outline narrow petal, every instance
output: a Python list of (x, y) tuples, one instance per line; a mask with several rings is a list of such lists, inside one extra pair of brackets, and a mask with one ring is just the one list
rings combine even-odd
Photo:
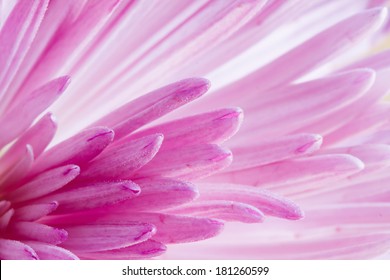
[(222, 231), (224, 225), (222, 221), (214, 219), (183, 216), (158, 213), (139, 213), (134, 219), (146, 221), (155, 225), (157, 229), (157, 232), (153, 239), (165, 243), (176, 243), (193, 242), (214, 237)]
[(31, 146), (34, 152), (34, 159), (38, 158), (39, 156), (45, 149), (53, 138), (56, 131), (57, 126), (55, 122), (54, 118), (50, 112), (41, 118), (38, 122), (29, 128), (26, 132), (22, 134), (12, 146), (7, 151), (0, 159), (0, 166), (2, 166), (2, 169), (6, 169), (10, 164), (14, 163), (17, 158), (22, 154), (23, 154), (27, 145)]
[(20, 99), (18, 103), (13, 104), (7, 112), (0, 118), (0, 126), (2, 129), (3, 134), (0, 140), (0, 148), (14, 139), (27, 129), (32, 123), (36, 117), (55, 101), (66, 88), (69, 82), (69, 77), (61, 77), (50, 82), (39, 88), (23, 98)]
[(0, 48), (2, 51), (2, 55), (0, 59), (0, 96), (2, 96), (11, 82), (16, 72), (20, 66), (25, 56), (29, 49), (32, 42), (36, 35), (48, 5), (49, 1), (41, 0), (35, 1), (31, 0), (27, 0), (22, 2), (18, 2), (10, 14), (0, 32)]
[(184, 215), (193, 215), (199, 217), (206, 217), (211, 218), (222, 219), (225, 221), (234, 221), (246, 223), (257, 223), (262, 222), (264, 218), (264, 214), (258, 209), (250, 205), (233, 201), (215, 200), (210, 200), (208, 201), (196, 202), (173, 209), (169, 212)]
[(14, 210), (13, 208), (10, 209), (5, 212), (5, 213), (0, 216), (0, 232), (4, 231), (7, 227), (9, 225), (10, 221), (13, 216), (15, 211)]
[(16, 221), (34, 221), (39, 219), (49, 214), (55, 210), (56, 210), (58, 206), (57, 202), (54, 201), (49, 203), (35, 204), (29, 204), (25, 206), (21, 207), (18, 207), (15, 211), (13, 218)]
[(291, 160), (243, 170), (220, 174), (207, 178), (207, 182), (226, 182), (242, 184), (272, 188), (280, 186), (290, 192), (296, 191), (307, 183), (324, 182), (323, 180), (327, 179), (331, 180), (343, 178), (358, 172), (364, 168), (364, 163), (358, 159), (349, 155), (335, 155), (323, 155)]
[(243, 128), (250, 138), (253, 130), (257, 129), (263, 133), (270, 136), (277, 135), (277, 136), (295, 131), (302, 127), (326, 118), (334, 112), (350, 104), (359, 98), (368, 91), (375, 81), (375, 73), (371, 70), (357, 70), (317, 80), (309, 81), (309, 82), (290, 86), (269, 92), (270, 96), (279, 96), (270, 100), (261, 101), (261, 99), (257, 102), (253, 101), (251, 105), (245, 107), (246, 112), (260, 116), (256, 118), (252, 117)]
[(68, 234), (65, 230), (51, 227), (46, 225), (33, 222), (24, 222), (20, 221), (12, 223), (8, 228), (8, 231), (11, 235), (20, 239), (34, 240), (52, 244), (59, 244), (67, 239)]
[(1, 171), (0, 184), (0, 188), (2, 191), (10, 189), (15, 185), (16, 185), (23, 179), (27, 176), (33, 164), (34, 158), (33, 148), (29, 145), (27, 145), (24, 150), (24, 153), (19, 156), (15, 163), (10, 166), (8, 170)]
[(109, 182), (93, 183), (70, 188), (53, 193), (34, 201), (34, 203), (41, 203), (53, 201), (56, 201), (60, 204), (56, 211), (56, 214), (86, 210), (112, 205), (135, 197), (139, 194), (141, 190), (139, 186), (131, 181), (120, 181), (116, 182)]
[(139, 139), (121, 143), (112, 147), (105, 151), (83, 168), (83, 171), (78, 180), (117, 179), (128, 179), (140, 168), (146, 164), (155, 156), (161, 145), (163, 138), (162, 134), (157, 134), (144, 137)]
[(297, 204), (288, 199), (275, 194), (266, 190), (243, 185), (223, 184), (199, 184), (201, 195), (200, 199), (203, 201), (216, 200), (229, 200), (243, 203), (254, 206), (265, 214), (285, 219), (297, 220), (303, 218), (303, 212)]
[(213, 106), (219, 100), (230, 101), (235, 99), (236, 95), (246, 91), (247, 96), (251, 96), (255, 92), (265, 91), (279, 85), (288, 83), (298, 78), (313, 69), (334, 57), (341, 52), (356, 44), (356, 43), (378, 28), (384, 21), (387, 15), (387, 10), (384, 8), (375, 8), (352, 16), (342, 21), (320, 33), (282, 56), (274, 60), (269, 64), (263, 67), (237, 82), (222, 89), (212, 96), (207, 101), (206, 98), (202, 104), (208, 103)]
[(79, 255), (84, 258), (89, 259), (95, 259), (100, 260), (104, 259), (111, 260), (118, 260), (141, 259), (150, 258), (158, 256), (162, 254), (167, 250), (166, 246), (163, 243), (150, 239), (149, 240), (130, 246), (118, 249), (103, 251), (96, 252), (80, 253)]
[(161, 210), (181, 205), (182, 204), (187, 203), (193, 200), (198, 196), (198, 192), (195, 186), (190, 183), (164, 178), (152, 178), (154, 179), (145, 178), (134, 181), (141, 187), (141, 193), (137, 198), (114, 205), (113, 208), (118, 210), (121, 209), (125, 209), (136, 212), (143, 211), (154, 211)]
[(44, 153), (41, 158), (37, 159), (30, 174), (36, 174), (45, 170), (67, 164), (76, 164), (80, 165), (84, 163), (88, 162), (94, 158), (99, 154), (110, 144), (113, 139), (114, 135), (113, 131), (104, 127), (93, 127), (95, 128), (87, 129), (60, 143)]
[(243, 119), (243, 113), (241, 109), (237, 108), (231, 108), (227, 109), (223, 109), (180, 119), (150, 128), (131, 135), (130, 138), (138, 138), (138, 137), (154, 133), (162, 133), (164, 136), (164, 143), (160, 150), (171, 149), (185, 145), (190, 145), (208, 143), (220, 144), (228, 139), (236, 133)]
[(77, 252), (90, 252), (111, 250), (125, 247), (142, 242), (149, 239), (155, 232), (155, 228), (153, 225), (145, 223), (137, 223), (129, 223), (117, 224), (113, 223), (109, 224), (100, 224), (76, 226), (70, 226), (65, 228), (69, 234), (69, 238), (61, 246), (67, 249)]
[(232, 147), (232, 152), (234, 156), (234, 159), (232, 163), (228, 168), (224, 170), (226, 172), (245, 169), (257, 166), (269, 164), (305, 155), (309, 154), (319, 149), (322, 143), (322, 136), (315, 134), (299, 134), (295, 135), (282, 136), (270, 141), (258, 141), (261, 143), (250, 145), (251, 144), (241, 145), (237, 144), (237, 147)]
[(232, 162), (232, 156), (231, 152), (213, 144), (203, 144), (205, 145), (190, 146), (186, 146), (171, 150), (166, 150), (159, 153), (156, 156), (151, 162), (134, 175), (138, 178), (142, 178), (152, 176), (159, 176), (170, 177), (183, 180), (192, 180), (208, 176), (209, 175), (225, 168)]
[(116, 141), (146, 124), (190, 102), (204, 94), (209, 89), (209, 82), (206, 80), (198, 78), (194, 78), (181, 81), (156, 90), (124, 105), (97, 122), (93, 125), (101, 125), (113, 127), (115, 134), (115, 139)]
[[(102, 225), (120, 225), (124, 227), (129, 224), (147, 223), (152, 224), (157, 231), (152, 239), (165, 243), (175, 243), (192, 242), (206, 239), (214, 237), (222, 231), (224, 225), (221, 220), (168, 214), (160, 213), (155, 213), (137, 212), (136, 214), (129, 209), (120, 209), (116, 211), (97, 211), (69, 214), (71, 215), (53, 216), (44, 219), (46, 224), (59, 227), (64, 227), (69, 233), (69, 241), (72, 237), (72, 230), (67, 230), (77, 224), (81, 229), (85, 224), (96, 225), (93, 229), (98, 228)], [(110, 242), (110, 240), (105, 239), (100, 242)], [(144, 240), (138, 240), (134, 243), (138, 243)], [(116, 235), (110, 232), (111, 236)], [(87, 251), (96, 251), (90, 250)]]
[(38, 256), (34, 250), (29, 246), (21, 242), (15, 240), (1, 239), (0, 240), (0, 259), (5, 260), (37, 260)]
[(39, 255), (39, 259), (44, 260), (78, 260), (79, 258), (71, 252), (63, 248), (53, 245), (45, 243), (32, 241), (26, 241), (25, 243), (29, 246)]
[(6, 195), (13, 203), (20, 202), (40, 197), (50, 193), (61, 188), (68, 183), (78, 176), (80, 172), (80, 168), (75, 165), (68, 165), (47, 171), (39, 175), (27, 183)]

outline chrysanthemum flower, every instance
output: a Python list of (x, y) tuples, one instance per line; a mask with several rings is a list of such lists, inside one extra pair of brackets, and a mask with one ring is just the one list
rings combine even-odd
[[(162, 255), (167, 258), (362, 258), (377, 257), (390, 249), (390, 190), (387, 184), (390, 159), (388, 105), (383, 99), (389, 87), (390, 53), (385, 52), (355, 61), (385, 35), (387, 28), (385, 1), (351, 0), (340, 1), (218, 0), (177, 1), (89, 0), (18, 0), (3, 2), (0, 18), (0, 259), (127, 259), (150, 258)], [(208, 77), (213, 86), (206, 95), (210, 85), (207, 79), (187, 77)]]

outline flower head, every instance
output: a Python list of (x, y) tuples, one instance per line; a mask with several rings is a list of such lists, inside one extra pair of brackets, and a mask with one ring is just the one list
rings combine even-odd
[(277, 0), (215, 1), (104, 1), (21, 0), (7, 2), (1, 11), (0, 51), (0, 259), (131, 259), (164, 256), (170, 258), (360, 258), (375, 257), (389, 250), (389, 211), (387, 177), (390, 154), (388, 143), (388, 104), (382, 100), (388, 89), (389, 53), (385, 52), (356, 61), (356, 57), (385, 34), (387, 10), (380, 7), (386, 1), (281, 1)]

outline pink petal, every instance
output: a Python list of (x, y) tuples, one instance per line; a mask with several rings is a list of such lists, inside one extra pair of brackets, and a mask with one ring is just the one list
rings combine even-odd
[(39, 219), (51, 213), (55, 210), (56, 210), (58, 206), (57, 202), (54, 201), (49, 203), (35, 204), (29, 204), (25, 206), (17, 208), (13, 217), (14, 220), (19, 221), (34, 221)]
[(350, 104), (368, 91), (373, 84), (375, 79), (375, 73), (371, 70), (358, 70), (316, 80), (305, 83), (290, 86), (269, 92), (270, 96), (276, 96), (276, 98), (267, 98), (263, 101), (254, 102), (245, 108), (246, 112), (254, 116), (258, 115), (259, 117), (251, 119), (243, 128), (247, 134), (247, 138), (250, 138), (252, 131), (257, 129), (270, 137), (274, 135), (277, 136), (295, 131), (299, 128), (320, 120), (325, 119), (333, 112)]
[[(270, 63), (242, 79), (219, 90), (209, 97), (198, 103), (203, 109), (216, 106), (229, 106), (234, 101), (242, 97), (236, 95), (245, 92), (247, 96), (254, 96), (260, 92), (266, 92), (270, 89), (283, 84), (288, 84), (333, 58), (343, 51), (353, 46), (359, 41), (378, 28), (385, 20), (387, 13), (386, 8), (379, 8), (368, 10), (352, 16), (323, 31), (287, 53), (274, 60)], [(238, 105), (244, 107), (238, 103)]]
[(40, 260), (78, 260), (79, 258), (71, 252), (63, 248), (54, 245), (33, 241), (26, 241), (25, 243), (33, 249), (38, 255)]
[(232, 156), (231, 152), (213, 144), (204, 144), (202, 145), (181, 147), (173, 150), (166, 150), (159, 153), (156, 156), (150, 163), (136, 173), (135, 176), (139, 178), (158, 176), (170, 177), (183, 180), (192, 180), (210, 175), (227, 167), (232, 162)]
[(0, 126), (2, 129), (3, 134), (0, 140), (0, 148), (14, 139), (27, 129), (32, 123), (36, 117), (55, 101), (66, 88), (69, 82), (69, 77), (62, 77), (57, 79), (53, 80), (29, 94), (20, 99), (17, 103), (13, 104), (1, 118), (0, 121)]
[[(84, 41), (96, 33), (97, 29), (106, 21), (119, 2), (116, 0), (111, 0), (103, 1), (91, 0), (86, 2), (85, 5), (61, 3), (63, 5), (57, 6), (57, 10), (61, 8), (68, 12), (66, 21), (58, 23), (56, 18), (53, 24), (58, 26), (62, 32), (60, 36), (56, 35), (52, 36), (50, 41), (42, 40), (47, 44), (44, 49), (42, 55), (38, 57), (40, 63), (36, 64), (34, 69), (24, 82), (22, 92), (27, 88), (33, 88), (44, 82), (47, 77), (51, 77), (68, 63), (70, 63), (70, 59), (74, 58), (72, 53), (80, 55), (80, 50), (74, 51), (82, 46)], [(69, 13), (69, 9), (68, 5), (76, 7), (69, 7), (76, 10)], [(58, 19), (64, 19), (63, 15), (59, 12)], [(52, 33), (48, 30), (47, 26), (42, 32)], [(39, 34), (37, 35), (45, 38), (45, 34)]]
[(8, 226), (10, 221), (14, 214), (14, 209), (12, 208), (8, 210), (0, 216), (0, 232), (4, 231), (7, 227)]
[(0, 164), (3, 168), (15, 162), (15, 161), (25, 150), (26, 145), (30, 145), (34, 151), (34, 155), (35, 159), (43, 152), (53, 138), (57, 127), (54, 118), (52, 114), (48, 113), (41, 118), (37, 123), (32, 126), (17, 139), (17, 140), (7, 151), (0, 159)]
[(285, 219), (297, 220), (303, 218), (303, 212), (300, 207), (290, 200), (263, 189), (255, 188), (243, 185), (223, 184), (198, 184), (201, 192), (200, 201), (219, 200), (229, 200), (244, 203), (255, 207), (267, 215), (269, 215)]
[[(48, 1), (44, 1), (40, 0), (36, 1), (31, 0), (28, 0), (17, 3), (9, 16), (0, 33), (0, 48), (2, 51), (2, 55), (0, 58), (0, 96), (3, 96), (11, 82), (16, 72), (20, 66), (32, 42), (35, 37), (48, 5)], [(2, 107), (8, 103), (3, 99), (3, 102)]]
[(113, 182), (87, 183), (86, 184), (68, 189), (59, 191), (34, 201), (34, 203), (41, 203), (53, 201), (58, 201), (59, 205), (58, 209), (56, 210), (56, 214), (86, 210), (112, 205), (136, 197), (140, 192), (140, 187), (131, 181), (119, 181), (117, 182)]
[(127, 141), (116, 145), (106, 150), (86, 166), (84, 168), (79, 178), (80, 180), (115, 179), (131, 179), (134, 172), (146, 164), (155, 156), (161, 145), (163, 138), (162, 134), (155, 134), (135, 140)]
[(95, 123), (94, 125), (101, 125), (113, 127), (115, 134), (115, 140), (117, 140), (136, 130), (146, 124), (190, 102), (204, 94), (209, 89), (209, 82), (206, 80), (198, 78), (193, 78), (180, 81), (176, 83), (166, 86), (141, 97), (124, 105)]
[(66, 240), (68, 236), (68, 234), (65, 230), (51, 227), (46, 225), (33, 222), (26, 222), (18, 221), (20, 222), (15, 222), (9, 225), (8, 230), (12, 236), (16, 237), (20, 239), (34, 240), (52, 244), (59, 244)]
[(141, 187), (141, 194), (135, 199), (127, 201), (114, 205), (113, 208), (118, 210), (121, 209), (125, 209), (136, 212), (141, 211), (154, 211), (161, 210), (177, 206), (192, 201), (198, 196), (198, 192), (195, 186), (190, 183), (164, 178), (154, 178), (152, 179), (146, 178), (134, 181)]
[(243, 113), (241, 109), (237, 108), (231, 108), (227, 109), (222, 109), (185, 118), (183, 118), (147, 129), (131, 135), (130, 138), (138, 138), (138, 137), (154, 133), (163, 133), (164, 137), (164, 143), (159, 151), (169, 149), (170, 149), (186, 145), (190, 145), (206, 143), (211, 143), (220, 144), (228, 139), (236, 133), (242, 121)]
[(232, 163), (228, 168), (224, 170), (226, 172), (250, 168), (257, 166), (264, 165), (309, 154), (319, 149), (322, 143), (322, 136), (315, 134), (298, 134), (294, 135), (288, 135), (279, 137), (273, 140), (264, 141), (260, 140), (258, 144), (242, 144), (232, 148), (232, 152), (234, 156), (234, 159)]
[(28, 173), (33, 165), (34, 157), (33, 151), (31, 146), (27, 145), (24, 150), (24, 153), (20, 155), (18, 159), (10, 166), (8, 170), (5, 170), (1, 172), (0, 183), (0, 188), (4, 190), (10, 189), (19, 183)]
[(0, 259), (5, 260), (35, 260), (39, 259), (35, 251), (29, 246), (21, 242), (15, 240), (1, 239), (0, 240)]
[(144, 223), (126, 223), (118, 224), (113, 223), (109, 224), (100, 224), (65, 227), (69, 234), (69, 238), (61, 245), (65, 248), (77, 252), (90, 252), (111, 250), (125, 247), (142, 242), (149, 239), (155, 232), (155, 228), (153, 225)]
[(153, 239), (165, 243), (176, 243), (193, 242), (214, 237), (222, 231), (224, 225), (220, 220), (204, 218), (191, 217), (158, 213), (139, 213), (132, 219), (146, 221), (156, 226), (157, 232)]
[(34, 164), (31, 174), (36, 174), (50, 168), (68, 164), (78, 164), (80, 165), (88, 162), (94, 158), (104, 150), (111, 142), (114, 136), (113, 130), (103, 127), (96, 127), (89, 129), (87, 129), (60, 143), (44, 153), (41, 158), (37, 159)]
[(78, 176), (80, 172), (80, 168), (75, 165), (66, 165), (68, 166), (59, 167), (42, 173), (22, 186), (11, 192), (6, 195), (13, 203), (20, 202), (40, 197), (50, 193), (61, 188)]
[(276, 163), (249, 169), (220, 174), (207, 178), (207, 182), (226, 182), (258, 186), (263, 186), (268, 188), (275, 187), (285, 188), (289, 193), (297, 190), (303, 184), (321, 182), (326, 179), (334, 180), (349, 176), (360, 171), (364, 168), (363, 162), (356, 158), (349, 155), (340, 155), (325, 155), (315, 156)]
[(118, 260), (141, 259), (154, 257), (158, 256), (162, 254), (166, 251), (166, 247), (163, 243), (149, 239), (149, 240), (130, 246), (118, 249), (103, 251), (96, 252), (80, 253), (79, 255), (84, 258), (89, 259), (95, 259), (100, 260), (104, 259), (113, 260)]
[(250, 205), (233, 201), (215, 200), (210, 200), (208, 201), (204, 201), (191, 203), (191, 204), (182, 206), (178, 208), (170, 210), (170, 212), (182, 215), (193, 215), (199, 217), (206, 217), (211, 218), (222, 219), (225, 221), (236, 221), (246, 223), (257, 223), (262, 222), (264, 218), (264, 214), (258, 209)]

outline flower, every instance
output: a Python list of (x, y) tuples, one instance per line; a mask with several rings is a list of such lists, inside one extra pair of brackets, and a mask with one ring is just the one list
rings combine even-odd
[(382, 100), (388, 88), (389, 51), (355, 61), (357, 57), (387, 33), (385, 1), (294, 1), (264, 0), (218, 1), (20, 0), (7, 2), (1, 12), (0, 51), (0, 259), (138, 259), (161, 256), (167, 258), (375, 258), (389, 250), (389, 189), (386, 183), (390, 152), (387, 142), (388, 128), (388, 104)]

